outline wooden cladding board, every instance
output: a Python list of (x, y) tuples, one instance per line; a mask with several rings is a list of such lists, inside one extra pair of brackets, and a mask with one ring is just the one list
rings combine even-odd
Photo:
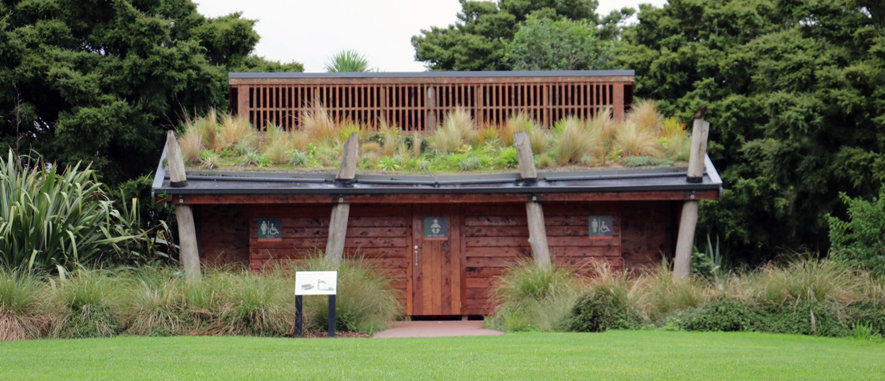
[[(344, 258), (362, 257), (368, 263), (377, 266), (393, 277), (399, 299), (410, 315), (416, 311), (413, 303), (422, 302), (420, 314), (490, 314), (494, 307), (490, 299), (490, 288), (507, 267), (522, 261), (531, 261), (525, 205), (521, 202), (451, 205), (377, 204), (351, 204)], [(572, 265), (585, 275), (592, 275), (594, 262), (604, 262), (616, 269), (654, 266), (660, 263), (661, 255), (672, 252), (675, 218), (678, 202), (657, 201), (653, 202), (543, 202), (546, 226), (553, 263)], [(330, 205), (254, 205), (248, 206), (200, 205), (197, 214), (200, 250), (205, 262), (223, 262), (246, 261), (255, 272), (276, 262), (298, 261), (325, 248), (331, 211)], [(449, 241), (424, 241), (419, 221), (425, 214), (448, 216), (451, 224)], [(460, 273), (435, 273), (433, 257), (419, 263), (422, 273), (414, 274), (413, 245), (418, 245), (423, 256), (436, 252), (449, 254), (438, 257), (438, 265), (457, 263)], [(611, 215), (613, 225), (611, 238), (589, 238), (588, 233), (590, 215)], [(282, 225), (281, 239), (258, 241), (258, 218), (278, 218)], [(435, 293), (428, 291), (427, 296), (419, 301), (413, 300), (416, 275), (422, 277), (422, 285), (429, 284), (433, 287), (449, 287), (448, 293), (439, 292), (439, 307), (425, 308), (424, 302), (435, 300)], [(431, 280), (424, 283), (424, 273)], [(425, 295), (422, 287), (418, 295)]]
[[(494, 307), (489, 295), (496, 278), (508, 267), (524, 261), (531, 262), (531, 254), (525, 204), (499, 204), (493, 205), (465, 208), (463, 217), (464, 227), (463, 251), (465, 259), (466, 291), (466, 314), (490, 314)], [(619, 270), (623, 265), (621, 259), (621, 232), (618, 205), (613, 203), (544, 203), (545, 222), (551, 257), (554, 264), (573, 266), (586, 275), (592, 275), (594, 262), (604, 262)], [(589, 239), (589, 215), (613, 215), (613, 233), (611, 238), (599, 239)]]
[[(266, 266), (305, 259), (310, 256), (321, 253), (326, 247), (331, 211), (331, 206), (275, 207), (253, 207), (250, 214), (249, 225), (249, 264), (251, 269), (259, 271)], [(351, 206), (344, 252), (344, 259), (354, 259), (359, 258), (368, 264), (383, 270), (386, 274), (394, 278), (393, 286), (397, 292), (397, 297), (404, 306), (408, 304), (407, 293), (410, 289), (409, 280), (409, 245), (411, 238), (411, 207), (407, 205), (376, 205), (371, 206)], [(282, 225), (282, 238), (275, 241), (258, 240), (258, 218), (279, 218)]]
[(394, 83), (276, 83), (231, 85), (231, 103), (238, 114), (247, 114), (252, 125), (262, 128), (270, 124), (289, 129), (300, 128), (303, 118), (315, 106), (322, 105), (334, 120), (349, 120), (376, 127), (383, 121), (409, 131), (432, 131), (448, 114), (457, 109), (468, 111), (479, 123), (500, 125), (515, 113), (524, 113), (546, 126), (566, 117), (590, 118), (601, 112), (611, 111), (613, 116), (619, 120), (623, 117), (625, 105), (625, 86), (632, 87), (632, 81), (619, 81), (612, 79), (602, 82), (595, 78), (587, 78), (582, 81), (572, 77), (568, 82), (546, 79), (532, 82)]

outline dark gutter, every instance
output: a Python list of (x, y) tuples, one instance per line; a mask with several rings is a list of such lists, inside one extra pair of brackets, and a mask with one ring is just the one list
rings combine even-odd
[(635, 76), (635, 70), (558, 70), (554, 71), (440, 71), (418, 72), (395, 72), (323, 73), (277, 72), (270, 73), (260, 72), (229, 72), (229, 79), (278, 79), (297, 78), (310, 79), (333, 78), (465, 78), (488, 77), (566, 77), (589, 76), (593, 77), (616, 76)]

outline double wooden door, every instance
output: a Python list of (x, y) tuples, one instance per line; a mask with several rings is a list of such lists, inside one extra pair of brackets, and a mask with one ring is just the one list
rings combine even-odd
[(462, 315), (462, 261), (460, 235), (461, 216), (457, 205), (416, 205), (413, 210), (411, 260), (412, 271), (411, 308), (410, 314), (418, 316), (439, 315)]

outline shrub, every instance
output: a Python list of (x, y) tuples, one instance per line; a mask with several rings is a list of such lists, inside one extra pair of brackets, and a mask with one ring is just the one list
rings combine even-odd
[(576, 302), (566, 323), (569, 330), (584, 332), (600, 332), (610, 329), (627, 329), (639, 326), (641, 322), (639, 316), (630, 309), (626, 298), (606, 286), (596, 286), (589, 292), (585, 294)]
[(41, 302), (44, 297), (42, 283), (29, 274), (18, 270), (0, 270), (0, 341), (20, 340), (38, 338), (42, 336), (51, 321), (50, 317), (44, 313)]
[(759, 329), (759, 324), (763, 316), (762, 310), (745, 302), (728, 297), (721, 297), (701, 307), (687, 310), (680, 314), (681, 328), (690, 331), (721, 331), (725, 332), (736, 331), (751, 331)]
[(885, 185), (880, 190), (878, 198), (867, 201), (860, 198), (850, 198), (845, 193), (840, 194), (840, 198), (847, 206), (847, 220), (842, 220), (831, 215), (828, 218), (830, 228), (829, 233), (833, 258), (849, 264), (854, 267), (866, 270), (875, 276), (880, 277), (885, 276)]
[(868, 328), (873, 335), (885, 336), (885, 303), (877, 300), (866, 300), (852, 303), (847, 306), (846, 311), (851, 321), (856, 325), (862, 325)]
[(791, 306), (784, 306), (780, 308), (769, 308), (768, 318), (763, 322), (762, 330), (771, 333), (780, 333), (837, 337), (848, 336), (851, 332), (849, 323), (843, 310), (838, 304), (831, 302), (822, 302), (807, 300)]
[(124, 247), (119, 245), (125, 241), (142, 239), (137, 213), (125, 214), (116, 209), (91, 168), (81, 169), (79, 164), (68, 167), (60, 174), (58, 165), (45, 165), (41, 160), (17, 157), (10, 150), (6, 160), (0, 159), (0, 246), (0, 265), (30, 269), (55, 270), (57, 266), (70, 268), (80, 264), (94, 263), (104, 256), (123, 254)]
[(118, 295), (120, 283), (118, 278), (113, 277), (101, 270), (87, 270), (81, 269), (76, 272), (72, 278), (68, 279), (62, 277), (55, 292), (55, 302), (61, 310), (62, 314), (61, 319), (53, 329), (53, 337), (64, 338), (110, 337), (118, 335), (122, 331), (115, 303), (118, 299)]
[(497, 329), (508, 331), (520, 331), (537, 330), (544, 331), (565, 330), (566, 321), (575, 302), (580, 295), (581, 289), (578, 276), (571, 270), (561, 267), (539, 267), (532, 263), (524, 263), (510, 268), (501, 276), (497, 278), (492, 290), (492, 300), (497, 306), (495, 312), (486, 320), (488, 325)]
[[(338, 270), (338, 290), (336, 298), (336, 330), (366, 333), (370, 334), (387, 328), (389, 323), (399, 317), (402, 308), (391, 285), (392, 279), (371, 266), (363, 259), (348, 260), (337, 263), (315, 256), (300, 267), (305, 270), (316, 271)], [(328, 326), (328, 298), (307, 298), (305, 302), (305, 328), (318, 331), (325, 331)]]

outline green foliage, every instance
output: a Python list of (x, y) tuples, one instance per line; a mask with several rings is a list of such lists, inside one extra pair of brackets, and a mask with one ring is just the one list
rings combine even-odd
[(366, 56), (354, 50), (343, 50), (334, 54), (325, 65), (325, 69), (329, 72), (366, 72), (371, 71), (368, 60)]
[(756, 274), (754, 281), (757, 291), (759, 301), (766, 306), (778, 306), (808, 302), (814, 303), (837, 302), (851, 301), (861, 288), (863, 280), (854, 272), (837, 262), (813, 259), (795, 261), (785, 266), (768, 265)]
[(848, 219), (844, 221), (834, 216), (829, 216), (831, 250), (834, 258), (841, 260), (855, 267), (868, 271), (875, 276), (885, 276), (885, 185), (879, 191), (878, 198), (873, 198), (870, 202), (858, 197), (853, 199), (843, 193), (839, 196), (847, 206)]
[[(399, 303), (391, 287), (392, 279), (360, 259), (341, 262), (337, 264), (320, 257), (314, 257), (300, 267), (309, 271), (338, 271), (338, 293), (336, 297), (336, 330), (367, 333), (371, 334), (387, 328), (389, 323), (399, 317), (402, 307)], [(309, 314), (306, 327), (323, 332), (328, 326), (328, 298), (314, 298), (305, 301)]]
[(885, 338), (885, 301), (875, 300), (864, 300), (848, 304), (846, 311), (847, 314), (856, 326), (864, 326), (869, 330), (871, 335), (877, 335)]
[(701, 307), (687, 310), (679, 314), (677, 319), (681, 321), (680, 328), (691, 331), (721, 331), (725, 332), (738, 331), (752, 331), (760, 329), (760, 323), (764, 315), (761, 309), (743, 301), (729, 297), (723, 297), (712, 301)]
[(505, 60), (513, 70), (585, 70), (614, 68), (613, 41), (604, 41), (597, 36), (596, 27), (586, 19), (580, 20), (540, 18), (530, 14), (525, 21), (519, 24), (512, 41), (507, 44)]
[(788, 306), (770, 311), (763, 330), (767, 332), (837, 337), (848, 336), (851, 332), (849, 323), (841, 306), (835, 303), (811, 301), (804, 301), (792, 306)]
[(22, 340), (41, 337), (49, 322), (44, 313), (42, 302), (44, 295), (42, 284), (30, 274), (21, 271), (0, 269), (0, 341)]
[(89, 161), (104, 181), (113, 184), (142, 175), (154, 168), (164, 140), (164, 131), (178, 125), (186, 112), (227, 104), (226, 72), (241, 70), (301, 70), (300, 64), (280, 65), (249, 55), (258, 40), (253, 20), (242, 19), (238, 13), (216, 18), (206, 18), (196, 13), (196, 4), (189, 0), (173, 2), (121, 0), (107, 3), (77, 1), (13, 2), (2, 5), (0, 27), (0, 79), (0, 110), (15, 110), (12, 120), (0, 119), (0, 145), (11, 147), (21, 153), (33, 148), (65, 167)]
[(498, 278), (492, 288), (492, 299), (499, 305), (494, 313), (486, 320), (488, 325), (496, 329), (507, 331), (556, 331), (566, 329), (565, 322), (581, 291), (579, 279), (573, 271), (560, 267), (540, 267), (532, 263), (525, 263), (510, 268)]
[(620, 159), (625, 167), (668, 167), (673, 165), (673, 161), (666, 159), (647, 156), (631, 156)]
[(567, 322), (568, 329), (572, 331), (587, 332), (602, 332), (608, 329), (628, 329), (638, 327), (641, 321), (638, 315), (631, 310), (627, 300), (620, 294), (605, 286), (597, 286), (582, 296), (576, 303), (572, 310)]
[[(104, 258), (114, 259), (134, 254), (126, 248), (136, 249), (153, 245), (140, 230), (137, 210), (118, 210), (103, 189), (103, 184), (97, 181), (95, 172), (88, 167), (81, 169), (79, 164), (67, 168), (63, 173), (57, 165), (45, 165), (42, 160), (16, 156), (10, 151), (5, 159), (0, 159), (0, 261), (5, 267), (28, 269), (55, 270), (57, 266), (72, 268), (81, 264), (95, 263)], [(127, 246), (128, 241), (139, 241), (141, 245)]]
[(873, 3), (837, 0), (753, 1), (673, 0), (659, 8), (641, 5), (637, 24), (623, 31), (625, 44), (618, 52), (620, 67), (636, 69), (636, 96), (656, 99), (664, 112), (686, 122), (703, 104), (709, 107), (705, 119), (711, 122), (709, 152), (725, 184), (721, 201), (701, 203), (701, 234), (720, 235), (731, 253), (741, 253), (741, 260), (761, 264), (785, 248), (796, 250), (805, 247), (814, 251), (828, 251), (826, 214), (843, 215), (837, 198), (841, 192), (871, 200), (885, 180), (885, 115), (885, 25)]
[(72, 274), (72, 278), (61, 278), (58, 283), (58, 288), (55, 294), (55, 303), (61, 307), (62, 320), (53, 327), (53, 336), (61, 338), (112, 337), (122, 332), (117, 311), (120, 280), (102, 271), (90, 271), (81, 269)]
[(447, 27), (432, 27), (428, 30), (422, 30), (420, 35), (412, 36), (412, 44), (416, 51), (416, 60), (425, 62), (430, 70), (466, 71), (471, 70), (507, 70), (511, 68), (505, 61), (507, 44), (512, 40), (520, 22), (524, 21), (528, 15), (534, 13), (539, 17), (552, 19), (562, 17), (574, 20), (587, 20), (592, 25), (596, 25), (598, 20), (595, 10), (598, 3), (594, 0), (574, 0), (562, 1), (540, 0), (504, 0), (495, 2), (460, 0), (462, 9), (458, 14), (456, 23)]

